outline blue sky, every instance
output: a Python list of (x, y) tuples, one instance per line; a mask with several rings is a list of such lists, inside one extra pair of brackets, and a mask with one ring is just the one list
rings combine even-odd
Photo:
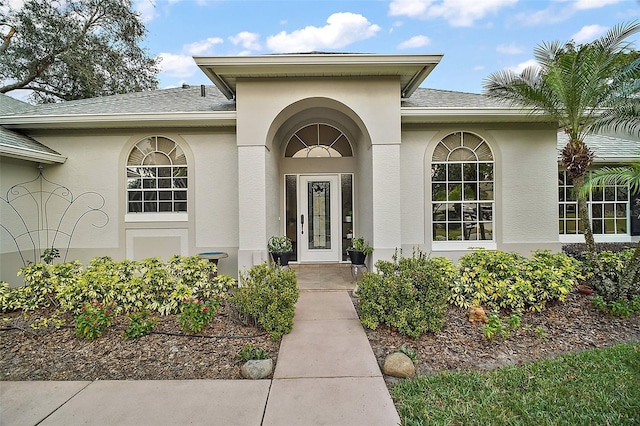
[[(518, 70), (532, 62), (534, 47), (544, 41), (566, 41), (587, 42), (602, 35), (614, 25), (640, 19), (640, 0), (358, 0), (352, 1), (310, 0), (269, 1), (227, 0), (135, 0), (135, 7), (141, 13), (149, 32), (145, 43), (151, 55), (162, 57), (162, 72), (159, 76), (161, 88), (190, 84), (212, 84), (193, 62), (192, 55), (247, 55), (315, 51), (402, 54), (444, 54), (441, 62), (422, 85), (431, 88), (480, 93), (483, 79), (492, 72), (507, 68)], [(640, 49), (640, 37), (636, 36), (630, 40)]]

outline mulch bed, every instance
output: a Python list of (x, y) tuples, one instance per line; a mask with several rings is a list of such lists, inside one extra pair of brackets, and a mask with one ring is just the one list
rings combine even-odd
[[(73, 327), (32, 330), (29, 325), (36, 317), (49, 314), (45, 311), (35, 313), (29, 321), (24, 320), (21, 313), (0, 314), (0, 328), (16, 327), (10, 330), (0, 331), (0, 380), (12, 381), (25, 380), (175, 380), (198, 379), (241, 379), (235, 359), (239, 351), (248, 344), (262, 348), (276, 361), (280, 342), (273, 342), (262, 330), (243, 324), (227, 315), (223, 307), (209, 325), (199, 334), (203, 337), (185, 335), (174, 315), (160, 317), (153, 334), (136, 339), (123, 339), (122, 335), (129, 322), (124, 316), (116, 317), (105, 333), (94, 341), (75, 337)], [(67, 324), (72, 324), (71, 316), (67, 316)]]
[[(0, 328), (12, 328), (0, 332), (0, 380), (133, 380), (240, 379), (239, 368), (235, 363), (236, 354), (247, 344), (263, 348), (277, 361), (279, 342), (272, 342), (260, 329), (242, 324), (223, 308), (215, 319), (202, 333), (205, 337), (185, 336), (174, 316), (160, 317), (154, 331), (159, 332), (138, 339), (124, 340), (121, 335), (128, 321), (120, 315), (103, 336), (91, 341), (75, 337), (73, 328), (32, 330), (23, 318), (21, 313), (0, 314)], [(446, 321), (441, 333), (426, 335), (418, 339), (408, 338), (387, 327), (365, 331), (381, 367), (386, 356), (403, 346), (415, 351), (418, 357), (417, 374), (431, 374), (439, 371), (465, 369), (487, 370), (506, 365), (515, 365), (564, 353), (608, 346), (623, 342), (640, 341), (640, 313), (626, 318), (612, 317), (591, 306), (591, 297), (572, 292), (564, 303), (552, 303), (541, 313), (524, 313), (521, 326), (506, 339), (498, 337), (491, 343), (484, 338), (481, 324), (469, 324), (467, 310), (451, 306), (446, 310)], [(35, 313), (35, 317), (50, 314), (44, 311)], [(388, 385), (395, 380), (387, 377)]]
[[(452, 306), (447, 307), (445, 325), (440, 333), (425, 335), (418, 339), (409, 338), (385, 326), (366, 332), (378, 362), (382, 366), (386, 356), (404, 346), (415, 351), (418, 359), (416, 374), (426, 375), (445, 370), (478, 370), (485, 371), (508, 365), (517, 365), (545, 358), (552, 358), (560, 354), (610, 346), (620, 343), (640, 341), (640, 312), (626, 318), (614, 317), (600, 311), (591, 304), (592, 296), (586, 296), (573, 292), (563, 303), (555, 302), (539, 313), (527, 312), (522, 316), (521, 327), (511, 332), (508, 338), (496, 337), (491, 343), (484, 337), (481, 324), (468, 322), (468, 310)], [(388, 383), (393, 383), (395, 379), (387, 377)]]

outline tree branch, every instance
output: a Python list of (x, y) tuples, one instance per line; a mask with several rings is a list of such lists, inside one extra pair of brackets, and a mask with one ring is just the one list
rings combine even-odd
[(0, 53), (4, 53), (7, 49), (10, 43), (11, 38), (12, 38), (16, 31), (15, 28), (11, 27), (8, 33), (4, 38), (3, 43), (0, 47)]

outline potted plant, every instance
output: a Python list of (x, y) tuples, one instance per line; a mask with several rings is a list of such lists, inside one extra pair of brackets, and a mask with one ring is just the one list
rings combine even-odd
[(270, 253), (274, 263), (283, 266), (288, 266), (290, 256), (293, 251), (292, 242), (287, 236), (272, 236), (269, 240), (267, 246), (268, 250)]
[(366, 256), (371, 254), (373, 251), (373, 247), (369, 246), (364, 239), (365, 238), (357, 237), (352, 239), (352, 245), (347, 250), (347, 252), (353, 265), (365, 265)]

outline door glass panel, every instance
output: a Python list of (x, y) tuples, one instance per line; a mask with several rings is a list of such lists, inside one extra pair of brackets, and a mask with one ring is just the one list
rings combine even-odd
[(351, 174), (341, 174), (342, 200), (342, 260), (346, 261), (348, 258), (346, 250), (351, 244), (351, 239), (353, 235), (354, 220), (353, 215), (353, 203), (352, 199), (353, 187), (353, 180)]
[(293, 252), (290, 258), (291, 261), (297, 261), (297, 222), (298, 218), (297, 205), (297, 176), (293, 175), (285, 175), (286, 191), (285, 197), (286, 201), (286, 236), (292, 240)]
[(311, 250), (326, 249), (331, 249), (331, 222), (330, 181), (310, 181), (307, 188), (308, 192), (308, 247)]

